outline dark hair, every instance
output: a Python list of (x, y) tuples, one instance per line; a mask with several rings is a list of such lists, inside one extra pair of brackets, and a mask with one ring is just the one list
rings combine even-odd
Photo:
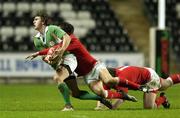
[(161, 97), (165, 95), (164, 91), (163, 93), (162, 91), (160, 94)]
[(44, 23), (44, 25), (48, 25), (52, 23), (52, 19), (49, 17), (45, 11), (38, 11), (35, 16), (37, 16), (41, 17), (41, 18)]
[(116, 77), (116, 73), (115, 68), (113, 68), (107, 67), (107, 69), (112, 76), (115, 77)]
[(59, 25), (61, 28), (62, 29), (68, 34), (70, 35), (74, 33), (74, 29), (73, 25), (69, 24), (71, 23), (65, 22), (60, 23)]

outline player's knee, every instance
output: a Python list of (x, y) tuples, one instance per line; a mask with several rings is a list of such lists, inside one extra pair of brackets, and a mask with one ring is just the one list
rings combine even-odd
[(96, 92), (95, 93), (100, 96), (104, 98), (106, 97), (105, 91), (101, 89), (96, 89)]
[(103, 83), (107, 84), (114, 85), (117, 83), (113, 78), (108, 78), (110, 79), (104, 79)]
[(59, 72), (57, 70), (57, 75), (55, 79), (57, 82), (64, 82), (64, 81), (69, 75), (70, 74), (63, 71)]
[(102, 96), (103, 95), (101, 90), (99, 88), (95, 87), (93, 87), (93, 92), (100, 96)]
[(145, 106), (144, 104), (144, 109), (151, 109), (155, 108), (154, 104), (146, 104)]
[(54, 77), (53, 76), (53, 80), (58, 83), (63, 83), (63, 79), (62, 79), (58, 76)]

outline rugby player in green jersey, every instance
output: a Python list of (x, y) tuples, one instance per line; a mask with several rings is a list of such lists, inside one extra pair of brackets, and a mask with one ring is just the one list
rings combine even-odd
[[(63, 45), (62, 46), (61, 51), (64, 52), (71, 40), (68, 34), (66, 34), (63, 30), (56, 26), (52, 25), (48, 25), (48, 16), (43, 12), (38, 12), (33, 21), (34, 29), (38, 31), (38, 32), (34, 38), (34, 44), (36, 49), (39, 50), (40, 50), (51, 47), (61, 42), (62, 42)], [(61, 77), (67, 78), (69, 75), (69, 73), (73, 72), (77, 66), (77, 63), (71, 63), (71, 67), (67, 67), (66, 64), (66, 63), (70, 63), (65, 61), (61, 64), (61, 61), (57, 61), (57, 63), (51, 64), (51, 65), (59, 76), (58, 77), (60, 77), (55, 81), (57, 81), (59, 90), (62, 94), (65, 102), (65, 108), (62, 110), (73, 110), (72, 106), (71, 106), (69, 94), (69, 90), (66, 84), (61, 80), (64, 80), (60, 78)], [(77, 62), (75, 57), (71, 54), (67, 52), (65, 53), (64, 54), (64, 58), (70, 59), (70, 61), (72, 61)], [(53, 35), (55, 35), (59, 37), (57, 38), (53, 37)], [(65, 39), (67, 40), (64, 40)], [(69, 72), (70, 71), (72, 72)]]
[[(73, 110), (73, 109), (70, 102), (69, 93), (70, 95), (69, 90), (67, 86), (63, 81), (66, 80), (72, 83), (74, 83), (74, 85), (72, 88), (71, 86), (72, 94), (74, 93), (76, 94), (72, 96), (80, 99), (93, 100), (99, 100), (110, 108), (111, 108), (111, 104), (107, 101), (105, 99), (93, 94), (91, 94), (86, 91), (81, 91), (78, 89), (76, 81), (74, 81), (75, 79), (74, 73), (73, 73), (77, 66), (77, 61), (75, 56), (67, 51), (65, 51), (71, 40), (68, 34), (65, 33), (60, 27), (52, 25), (48, 25), (48, 18), (43, 12), (39, 12), (34, 18), (33, 23), (34, 25), (34, 29), (38, 31), (37, 35), (34, 38), (34, 44), (37, 50), (41, 50), (52, 47), (57, 44), (60, 43), (62, 43), (62, 47), (60, 49), (59, 47), (58, 56), (55, 62), (56, 63), (49, 63), (54, 69), (56, 72), (57, 76), (55, 78), (57, 79), (55, 79), (58, 84), (58, 88), (61, 92), (64, 98), (66, 104), (64, 109), (62, 110), (65, 111)], [(33, 54), (33, 55), (28, 56), (27, 59), (29, 58), (32, 59), (36, 57), (37, 56)], [(44, 57), (43, 59), (45, 61), (46, 61)], [(72, 92), (76, 90), (77, 92)], [(63, 60), (62, 58), (63, 56)]]

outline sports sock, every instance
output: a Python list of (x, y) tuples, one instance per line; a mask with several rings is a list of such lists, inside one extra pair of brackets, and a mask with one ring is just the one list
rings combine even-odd
[(78, 99), (85, 100), (100, 100), (101, 98), (101, 97), (95, 94), (87, 92), (87, 91), (80, 90), (80, 94), (78, 98), (77, 96)]
[(157, 98), (156, 98), (155, 102), (157, 106), (158, 107), (164, 103), (166, 102), (166, 98), (164, 97), (159, 97)]
[(119, 93), (114, 91), (108, 90), (107, 91), (108, 94), (107, 99), (111, 99), (114, 98), (112, 99), (118, 98), (119, 98), (119, 99), (123, 97), (122, 94)]
[(171, 81), (172, 79), (173, 84), (175, 84), (180, 83), (180, 74), (174, 74), (170, 75), (170, 77)]
[(69, 105), (71, 104), (70, 99), (70, 93), (69, 89), (65, 83), (60, 83), (59, 85), (58, 83), (58, 88), (62, 95), (65, 103), (66, 105), (70, 104)]
[(130, 81), (126, 79), (119, 78), (119, 84), (118, 85), (125, 87), (127, 87), (131, 89), (138, 90), (140, 87), (140, 85)]

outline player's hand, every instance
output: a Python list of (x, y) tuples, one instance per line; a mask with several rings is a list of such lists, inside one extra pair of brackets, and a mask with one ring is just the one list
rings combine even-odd
[(139, 89), (141, 91), (146, 92), (144, 93), (154, 92), (158, 91), (158, 88), (150, 88), (149, 86), (145, 85), (141, 85)]
[(64, 49), (63, 51), (60, 47), (60, 49), (56, 49), (52, 55), (52, 58), (51, 56), (50, 61), (54, 61), (62, 58), (64, 51)]
[(25, 58), (26, 59), (32, 60), (38, 56), (38, 52), (34, 53), (30, 55)]

